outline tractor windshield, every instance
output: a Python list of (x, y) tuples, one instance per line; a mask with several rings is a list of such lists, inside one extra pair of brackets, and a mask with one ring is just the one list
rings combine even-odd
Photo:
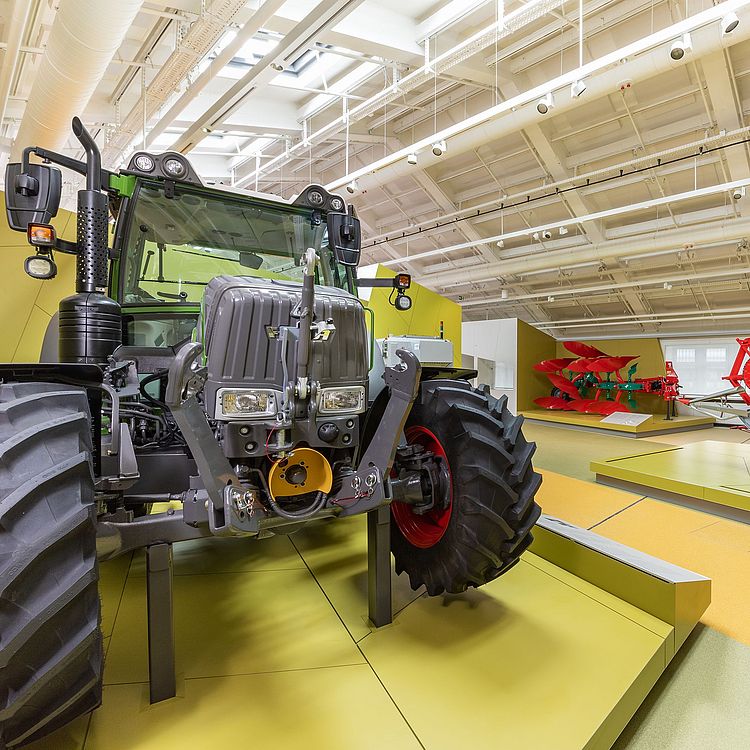
[(351, 286), (351, 275), (336, 262), (328, 246), (325, 215), (308, 208), (284, 205), (222, 193), (213, 193), (178, 187), (173, 198), (167, 198), (161, 186), (145, 184), (138, 190), (130, 221), (130, 227), (123, 267), (122, 303), (135, 305), (181, 301), (200, 302), (205, 287), (212, 278), (219, 275), (252, 276), (297, 281), (302, 281), (302, 259), (307, 248), (315, 248), (321, 259), (316, 274), (316, 283), (347, 288)]

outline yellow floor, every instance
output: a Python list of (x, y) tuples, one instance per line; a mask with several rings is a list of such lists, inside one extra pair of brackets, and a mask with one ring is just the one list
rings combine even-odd
[(666, 503), (543, 470), (544, 480), (537, 498), (544, 512), (584, 527), (593, 528), (597, 533), (708, 577), (712, 580), (712, 602), (700, 621), (750, 646), (750, 588), (747, 584), (747, 577), (750, 572), (750, 526), (734, 521), (717, 518), (706, 513)]
[[(638, 611), (621, 618), (609, 602), (599, 601), (580, 586), (554, 584), (542, 560), (528, 553), (514, 570), (489, 586), (457, 597), (431, 599), (411, 590), (401, 577), (394, 581), (394, 609), (400, 612), (394, 624), (373, 634), (365, 620), (364, 519), (327, 523), (289, 539), (197, 541), (175, 546), (175, 606), (177, 621), (178, 697), (161, 705), (149, 706), (145, 654), (145, 576), (141, 554), (102, 565), (103, 619), (107, 657), (103, 708), (33, 746), (34, 750), (218, 748), (238, 746), (238, 737), (275, 749), (516, 747), (528, 750), (580, 747), (596, 711), (603, 711), (638, 669), (657, 670), (659, 621), (643, 622)], [(712, 603), (701, 621), (739, 641), (750, 644), (750, 590), (745, 583), (750, 566), (750, 526), (546, 471), (538, 498), (545, 512), (712, 578)], [(541, 689), (532, 703), (521, 702), (521, 691), (507, 687), (510, 674), (515, 688), (536, 678)], [(703, 741), (694, 747), (734, 748), (734, 736)], [(633, 741), (633, 747), (688, 748), (687, 743), (670, 744), (669, 733), (655, 745)], [(563, 449), (576, 452), (576, 433), (570, 433)], [(562, 721), (572, 721), (572, 734), (561, 737)], [(561, 608), (562, 617), (549, 617), (549, 607)], [(578, 684), (594, 687), (592, 693), (581, 693)], [(528, 647), (517, 648), (519, 638), (528, 638)], [(529, 725), (530, 711), (541, 718)]]
[(568, 425), (619, 433), (626, 433), (635, 437), (645, 436), (651, 433), (656, 433), (683, 430), (687, 428), (694, 429), (713, 424), (714, 420), (710, 417), (697, 417), (679, 416), (667, 421), (665, 415), (653, 415), (651, 419), (640, 425), (625, 425), (602, 422), (603, 417), (599, 415), (556, 410), (537, 409), (520, 412), (526, 419), (540, 421), (562, 425)]
[(684, 445), (696, 442), (702, 442), (708, 440), (732, 443), (750, 443), (750, 431), (732, 428), (723, 426), (719, 427), (714, 426), (706, 429), (694, 430), (657, 436), (645, 436), (644, 440), (660, 443), (666, 443), (674, 445)]
[[(458, 596), (432, 598), (410, 589), (402, 576), (394, 580), (395, 623), (376, 631), (366, 621), (365, 522), (360, 518), (324, 523), (291, 537), (266, 540), (203, 540), (175, 545), (175, 609), (178, 697), (154, 706), (148, 704), (144, 562), (140, 552), (102, 565), (102, 591), (106, 657), (103, 707), (33, 746), (37, 750), (197, 749), (235, 747), (241, 737), (261, 747), (292, 749), (515, 747), (531, 750), (576, 750), (607, 731), (608, 717), (635, 705), (627, 690), (646, 691), (664, 669), (672, 626), (528, 552), (511, 572), (481, 589)], [(594, 487), (601, 509), (614, 513), (630, 496), (614, 492), (609, 499)], [(544, 706), (544, 721), (528, 722), (530, 705)], [(582, 523), (602, 515), (591, 505), (581, 508)], [(546, 477), (546, 488), (555, 489), (555, 477)]]
[(682, 445), (656, 449), (651, 453), (645, 454), (641, 451), (636, 455), (618, 456), (592, 462), (591, 469), (598, 477), (628, 482), (643, 488), (644, 494), (648, 494), (648, 488), (684, 496), (750, 512), (750, 444), (706, 440)]

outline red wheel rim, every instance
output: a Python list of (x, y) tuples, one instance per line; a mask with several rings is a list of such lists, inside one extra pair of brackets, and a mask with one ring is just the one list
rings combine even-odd
[(399, 529), (408, 542), (414, 546), (423, 549), (429, 548), (437, 544), (444, 535), (448, 527), (452, 511), (453, 492), (452, 477), (446, 453), (439, 439), (428, 429), (419, 425), (413, 425), (404, 430), (408, 444), (419, 444), (436, 455), (441, 457), (445, 462), (450, 483), (449, 501), (446, 509), (435, 508), (424, 514), (416, 514), (409, 503), (395, 502), (391, 504), (392, 515)]

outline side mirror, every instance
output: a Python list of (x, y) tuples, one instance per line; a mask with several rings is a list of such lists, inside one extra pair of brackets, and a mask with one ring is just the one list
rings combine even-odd
[(5, 198), (8, 223), (12, 230), (26, 232), (29, 224), (48, 224), (58, 211), (62, 188), (62, 180), (60, 170), (45, 164), (28, 163), (26, 171), (22, 171), (22, 163), (7, 163), (5, 174)]
[(239, 262), (241, 266), (256, 270), (262, 266), (263, 262), (263, 258), (255, 253), (247, 251), (239, 251)]
[(332, 212), (327, 215), (328, 240), (336, 259), (340, 263), (347, 266), (357, 266), (360, 260), (361, 246), (361, 235), (359, 219), (347, 213), (336, 213)]

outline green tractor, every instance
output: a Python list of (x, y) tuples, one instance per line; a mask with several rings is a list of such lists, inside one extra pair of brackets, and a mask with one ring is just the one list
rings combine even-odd
[[(401, 350), (399, 366), (385, 368), (357, 294), (361, 231), (353, 208), (318, 185), (310, 185), (292, 200), (204, 184), (182, 154), (137, 152), (119, 174), (105, 170), (94, 140), (76, 117), (71, 125), (87, 156), (84, 162), (36, 146), (24, 149), (22, 162), (7, 164), (5, 187), (7, 218), (12, 229), (25, 232), (36, 252), (25, 261), (26, 273), (41, 280), (56, 275), (54, 253), (76, 254), (76, 293), (62, 300), (44, 339), (40, 363), (0, 365), (0, 747), (19, 748), (100, 704), (103, 660), (97, 561), (145, 547), (154, 585), (148, 601), (158, 608), (161, 569), (169, 569), (173, 542), (211, 536), (264, 538), (294, 532), (315, 521), (368, 514), (368, 540), (380, 550), (375, 559), (370, 611), (375, 626), (390, 621), (390, 553), (415, 590), (423, 585), (430, 596), (483, 585), (510, 569), (532, 540), (531, 530), (541, 511), (533, 499), (541, 481), (531, 462), (535, 447), (521, 435), (521, 418), (510, 414), (504, 401), (471, 386), (474, 371), (422, 367), (414, 354)], [(85, 176), (86, 187), (77, 193), (77, 242), (58, 239), (50, 222), (59, 207), (62, 173), (53, 163)], [(399, 310), (408, 308), (408, 275), (389, 280)], [(165, 650), (172, 648), (167, 627), (148, 617)], [(152, 701), (174, 694), (174, 684), (155, 688), (152, 663)], [(158, 637), (149, 658), (159, 661)]]

